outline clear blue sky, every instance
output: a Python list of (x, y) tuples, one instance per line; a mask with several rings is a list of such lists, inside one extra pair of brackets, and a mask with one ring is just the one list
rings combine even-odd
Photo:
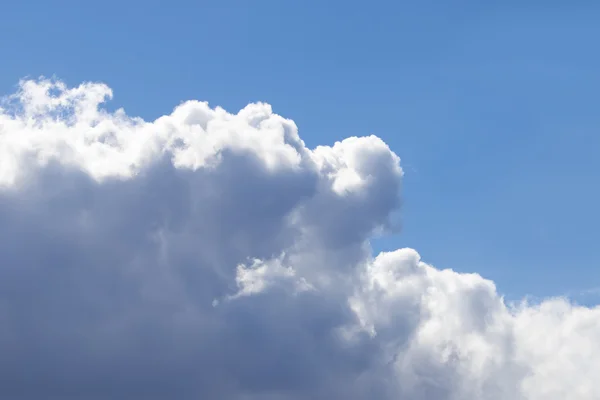
[[(439, 267), (478, 272), (494, 281), (507, 297), (559, 295), (600, 286), (600, 256), (596, 249), (600, 219), (600, 50), (600, 3), (591, 1), (506, 1), (499, 2), (454, 1), (177, 1), (8, 1), (0, 7), (0, 93), (12, 93), (19, 78), (55, 75), (73, 86), (85, 80), (105, 81), (115, 92), (111, 108), (123, 106), (128, 113), (151, 119), (168, 112), (184, 99), (201, 99), (235, 112), (250, 101), (267, 101), (277, 113), (295, 120), (307, 145), (328, 144), (348, 136), (374, 134), (381, 136), (402, 159), (406, 174), (402, 234), (376, 242), (378, 250), (407, 246), (416, 248), (425, 260)], [(587, 303), (598, 300), (579, 295), (578, 300)]]

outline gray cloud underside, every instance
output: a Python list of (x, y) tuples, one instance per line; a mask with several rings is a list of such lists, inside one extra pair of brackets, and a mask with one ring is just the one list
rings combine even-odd
[(22, 81), (17, 93), (4, 99), (0, 115), (0, 398), (12, 399), (190, 399), (202, 398), (248, 400), (336, 399), (493, 400), (588, 400), (600, 398), (600, 386), (593, 384), (600, 373), (600, 309), (577, 306), (564, 299), (549, 299), (535, 305), (507, 306), (491, 282), (475, 274), (461, 274), (424, 264), (416, 251), (408, 248), (372, 256), (368, 238), (394, 227), (391, 216), (399, 208), (402, 174), (399, 158), (377, 137), (349, 138), (330, 147), (306, 148), (294, 123), (273, 113), (267, 104), (251, 104), (236, 114), (192, 100), (152, 123), (128, 116), (122, 109), (110, 114), (99, 106), (113, 94), (104, 84), (87, 83), (71, 89), (59, 81)]

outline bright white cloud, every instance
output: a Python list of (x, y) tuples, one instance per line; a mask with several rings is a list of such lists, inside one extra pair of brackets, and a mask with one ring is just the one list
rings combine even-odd
[(600, 398), (600, 389), (593, 379), (600, 375), (600, 309), (576, 306), (563, 299), (549, 299), (536, 305), (508, 306), (496, 291), (494, 284), (477, 275), (437, 269), (422, 262), (416, 250), (404, 249), (371, 257), (369, 237), (391, 226), (390, 216), (399, 206), (402, 172), (399, 158), (377, 137), (349, 138), (330, 147), (306, 148), (294, 123), (273, 113), (268, 104), (251, 104), (236, 114), (195, 101), (185, 102), (169, 114), (150, 122), (128, 116), (123, 110), (110, 113), (100, 107), (113, 94), (107, 85), (88, 83), (72, 89), (55, 80), (22, 81), (19, 92), (5, 99), (0, 117), (0, 397), (16, 399), (162, 399), (166, 398), (273, 399), (393, 399), (588, 400)]

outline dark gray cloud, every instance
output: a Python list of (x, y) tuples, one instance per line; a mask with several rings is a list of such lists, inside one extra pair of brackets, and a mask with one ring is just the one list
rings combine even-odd
[(424, 265), (414, 250), (402, 249), (372, 258), (368, 240), (374, 232), (392, 227), (391, 216), (399, 207), (402, 172), (398, 158), (378, 137), (350, 138), (331, 147), (305, 148), (293, 122), (273, 114), (267, 104), (252, 104), (234, 115), (199, 102), (188, 102), (152, 123), (129, 117), (121, 110), (111, 114), (98, 107), (111, 91), (98, 83), (68, 89), (61, 82), (25, 81), (0, 116), (0, 397), (15, 399), (172, 399), (213, 398), (239, 400), (346, 399), (525, 399), (594, 399), (600, 396), (592, 378), (600, 372), (600, 310), (576, 306), (563, 299), (549, 299), (538, 305), (506, 306), (492, 283), (474, 274), (461, 274)]

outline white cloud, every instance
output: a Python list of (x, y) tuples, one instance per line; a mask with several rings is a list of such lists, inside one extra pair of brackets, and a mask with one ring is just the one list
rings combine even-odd
[(122, 109), (111, 114), (99, 106), (113, 94), (106, 85), (88, 83), (72, 89), (54, 80), (22, 81), (19, 92), (4, 100), (0, 121), (0, 397), (16, 399), (161, 399), (165, 398), (278, 399), (394, 399), (587, 400), (600, 398), (594, 379), (600, 372), (600, 309), (577, 306), (564, 299), (548, 299), (539, 304), (510, 306), (499, 296), (493, 283), (477, 275), (437, 269), (422, 262), (417, 252), (409, 248), (370, 257), (369, 237), (391, 225), (390, 216), (399, 206), (402, 173), (397, 156), (377, 137), (349, 138), (330, 147), (306, 148), (294, 123), (275, 114), (268, 104), (251, 104), (236, 114), (195, 101), (183, 103), (170, 114), (151, 122), (128, 116)]

